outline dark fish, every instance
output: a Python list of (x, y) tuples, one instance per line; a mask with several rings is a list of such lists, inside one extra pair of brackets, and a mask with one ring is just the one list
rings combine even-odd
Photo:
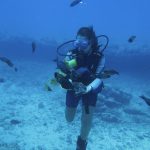
[(83, 1), (81, 0), (74, 0), (70, 5), (70, 7), (73, 7), (77, 5)]
[(13, 119), (9, 122), (13, 125), (16, 125), (21, 123), (21, 121), (14, 119)]
[(36, 49), (36, 43), (34, 42), (32, 42), (32, 53), (34, 53)]
[(144, 96), (144, 95), (140, 95), (142, 96), (138, 96), (143, 99), (147, 104), (148, 105), (150, 106), (150, 98)]
[(0, 60), (6, 63), (9, 67), (13, 67), (14, 65), (8, 58), (4, 57), (0, 57)]
[(48, 91), (52, 91), (51, 87), (48, 86), (47, 89)]
[(59, 84), (58, 83), (56, 79), (55, 78), (50, 80), (50, 84), (55, 85)]
[(103, 73), (102, 72), (99, 76), (99, 78), (104, 79), (110, 78), (111, 76), (107, 74)]
[(0, 60), (7, 64), (8, 66), (13, 68), (14, 66), (14, 71), (17, 72), (18, 70), (11, 61), (12, 60), (7, 59), (9, 58), (4, 57), (0, 57)]
[(136, 37), (137, 36), (131, 36), (128, 40), (129, 43), (131, 43), (135, 41)]
[(52, 91), (52, 88), (47, 84), (45, 84), (45, 90), (48, 91)]
[(117, 74), (115, 75), (119, 75), (119, 72), (115, 71), (117, 70), (111, 69), (109, 70), (104, 70), (99, 76), (99, 78), (104, 79), (110, 78), (111, 76)]
[(115, 74), (119, 75), (119, 72), (115, 71), (117, 70), (111, 69), (109, 70), (104, 70), (104, 73), (110, 75), (115, 75)]

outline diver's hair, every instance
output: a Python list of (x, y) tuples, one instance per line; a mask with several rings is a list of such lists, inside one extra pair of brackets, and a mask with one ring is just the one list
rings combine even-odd
[(78, 30), (77, 35), (79, 35), (84, 36), (88, 38), (90, 41), (91, 39), (92, 47), (93, 52), (94, 51), (98, 50), (98, 41), (95, 33), (93, 29), (93, 27), (82, 27)]

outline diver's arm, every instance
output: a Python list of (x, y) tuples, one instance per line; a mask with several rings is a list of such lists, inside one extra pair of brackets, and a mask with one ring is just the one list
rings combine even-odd
[(99, 73), (100, 75), (101, 73), (104, 69), (105, 65), (105, 58), (103, 55), (98, 65), (96, 72), (96, 76), (97, 76), (94, 80), (94, 81), (90, 83), (87, 87), (86, 93), (92, 91), (92, 90), (95, 91), (100, 87), (101, 87), (102, 83), (103, 83), (101, 79), (99, 78), (98, 77)]
[(97, 90), (101, 85), (102, 84), (102, 80), (98, 78), (97, 77), (94, 81), (89, 84), (86, 88), (86, 93), (88, 93), (88, 92)]

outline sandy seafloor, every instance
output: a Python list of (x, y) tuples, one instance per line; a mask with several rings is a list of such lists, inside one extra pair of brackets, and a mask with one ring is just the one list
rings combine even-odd
[[(80, 130), (80, 126), (81, 106), (79, 106), (74, 122), (69, 124), (66, 122), (64, 113), (65, 107), (65, 90), (61, 89), (58, 85), (54, 86), (50, 85), (53, 91), (49, 92), (44, 90), (44, 84), (47, 80), (52, 78), (56, 66), (54, 63), (38, 61), (18, 60), (20, 61), (14, 61), (18, 68), (18, 72), (13, 72), (15, 71), (4, 64), (0, 62), (0, 76), (4, 78), (5, 82), (0, 84), (0, 150), (75, 150), (76, 140)], [(89, 138), (87, 150), (150, 150), (150, 107), (146, 105), (144, 101), (139, 98), (139, 95), (144, 94), (150, 95), (150, 81), (141, 78), (139, 79), (124, 73), (120, 73), (120, 75), (104, 81), (105, 85), (105, 88), (99, 96), (94, 116), (93, 125)], [(19, 123), (10, 123), (14, 118)]]

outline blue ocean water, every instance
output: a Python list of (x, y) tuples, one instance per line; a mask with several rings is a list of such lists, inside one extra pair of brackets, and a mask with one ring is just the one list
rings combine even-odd
[[(88, 141), (87, 150), (149, 150), (150, 146), (150, 107), (139, 96), (143, 95), (150, 97), (150, 30), (150, 20), (149, 16), (150, 12), (149, 8), (150, 2), (147, 0), (120, 1), (116, 0), (92, 0), (84, 0), (82, 4), (70, 7), (71, 0), (14, 0), (0, 0), (0, 57), (5, 57), (12, 61), (14, 65), (12, 68), (2, 61), (0, 61), (0, 150), (74, 150), (76, 146), (76, 139), (80, 131), (81, 106), (79, 105), (74, 122), (69, 125), (65, 119), (65, 97), (66, 91), (58, 85), (51, 85), (50, 81), (53, 77), (57, 66), (55, 60), (57, 55), (56, 50), (59, 45), (64, 42), (75, 39), (77, 30), (83, 26), (93, 26), (97, 35), (105, 34), (109, 37), (110, 42), (104, 53), (106, 58), (106, 69), (114, 69), (118, 71), (120, 75), (115, 75), (108, 79), (104, 79), (105, 89), (99, 94), (92, 127)], [(133, 34), (137, 37), (131, 44), (127, 41)], [(49, 83), (52, 91), (45, 91), (45, 83)], [(35, 42), (35, 53), (32, 52), (32, 42)], [(18, 69), (16, 72), (15, 67)]]

